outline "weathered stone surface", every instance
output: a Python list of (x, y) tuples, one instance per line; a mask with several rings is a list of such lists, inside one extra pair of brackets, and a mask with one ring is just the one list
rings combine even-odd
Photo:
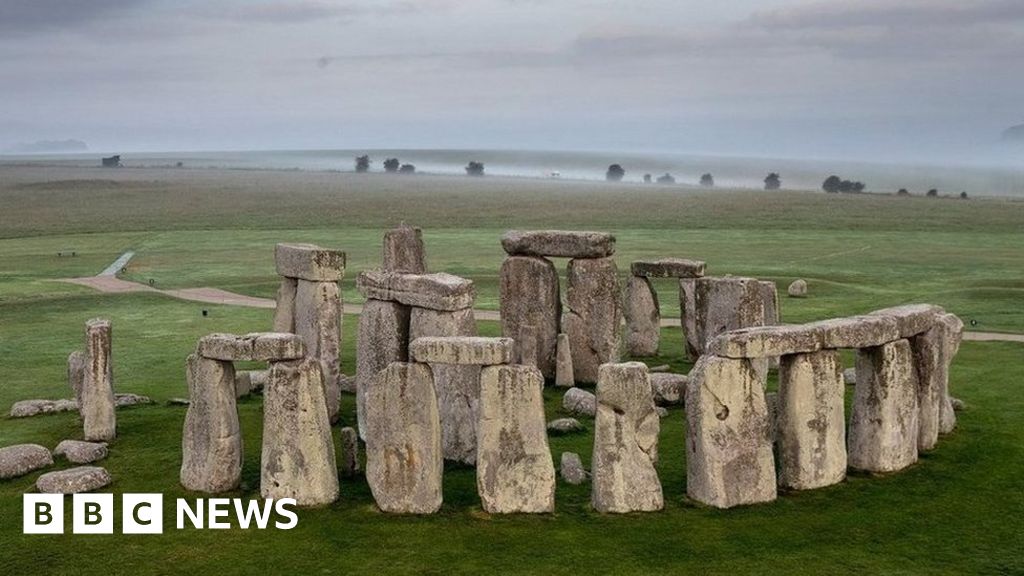
[(49, 400), (43, 399), (33, 399), (15, 402), (12, 406), (10, 413), (11, 418), (20, 418), (33, 416), (41, 414), (55, 413), (78, 410), (78, 405), (74, 400), (68, 399)]
[(0, 448), (0, 480), (18, 477), (53, 464), (53, 459), (49, 450), (42, 446), (34, 444), (20, 444)]
[(588, 474), (584, 467), (578, 454), (571, 452), (562, 452), (560, 459), (560, 475), (563, 480), (569, 484), (574, 485), (580, 485), (586, 481)]
[(964, 325), (960, 318), (953, 314), (946, 313), (939, 316), (939, 322), (943, 325), (945, 334), (945, 342), (943, 360), (945, 367), (945, 379), (940, 381), (940, 395), (941, 399), (940, 408), (940, 434), (946, 434), (952, 432), (955, 428), (957, 420), (952, 399), (949, 392), (949, 372), (951, 364), (959, 349), (964, 329)]
[(650, 367), (649, 368), (649, 373), (663, 373), (671, 371), (671, 366), (667, 364), (662, 364)]
[(276, 294), (276, 303), (272, 326), (274, 332), (294, 332), (295, 328), (294, 316), (295, 308), (295, 300), (297, 289), (297, 278), (283, 278)]
[(56, 447), (53, 452), (53, 456), (63, 456), (70, 462), (77, 464), (88, 464), (105, 458), (108, 454), (107, 444), (103, 442), (96, 443), (73, 440), (62, 440)]
[(541, 513), (554, 512), (555, 473), (546, 433), (542, 392), (543, 376), (537, 368), (518, 365), (488, 366), (482, 370), (477, 469), (477, 485), (483, 508), (490, 513)]
[(657, 406), (655, 410), (655, 411), (659, 418), (664, 418), (668, 416), (669, 412), (667, 408), (661, 406)]
[(152, 404), (153, 402), (149, 397), (132, 393), (117, 393), (115, 396), (115, 406), (118, 408), (127, 407), (144, 404)]
[(277, 273), (281, 276), (288, 278), (294, 278), (314, 282), (339, 282), (344, 276), (346, 261), (346, 253), (342, 251), (322, 248), (313, 244), (297, 243), (278, 243), (275, 248), (275, 261)]
[(341, 448), (341, 453), (340, 475), (346, 477), (351, 477), (357, 474), (361, 469), (359, 457), (359, 444), (357, 431), (351, 427), (344, 427), (340, 430)]
[(69, 469), (46, 473), (37, 478), (36, 486), (37, 490), (42, 493), (76, 494), (100, 489), (109, 485), (113, 481), (110, 475), (103, 467), (82, 466)]
[(547, 423), (547, 429), (549, 433), (556, 434), (568, 434), (586, 430), (581, 423), (574, 418), (558, 418)]
[(513, 257), (506, 258), (502, 265), (500, 283), (500, 299), (502, 334), (507, 337), (522, 340), (521, 330), (524, 325), (533, 326), (536, 331), (536, 344), (537, 366), (546, 378), (554, 377), (556, 370), (556, 339), (559, 333), (561, 310), (558, 273), (551, 261), (537, 257)]
[(337, 499), (339, 491), (337, 468), (330, 422), (324, 397), (318, 362), (310, 357), (302, 360), (271, 363), (269, 381), (264, 390), (260, 494), (263, 499), (294, 498), (298, 506), (317, 506), (327, 504)]
[(688, 375), (669, 373), (651, 373), (649, 376), (652, 388), (653, 396), (655, 403), (659, 405), (671, 405), (682, 404), (685, 399), (686, 388), (689, 382)]
[(909, 466), (917, 460), (918, 426), (917, 384), (911, 347), (907, 340), (898, 340), (892, 343), (857, 351), (857, 379), (849, 428), (849, 467), (859, 470), (873, 472), (893, 472)]
[(596, 396), (591, 392), (578, 388), (571, 388), (564, 393), (562, 405), (563, 409), (573, 414), (594, 417), (596, 414), (597, 405)]
[(633, 275), (628, 281), (626, 291), (624, 310), (626, 322), (626, 348), (629, 355), (635, 357), (657, 355), (660, 341), (660, 309), (657, 295), (648, 278)]
[(951, 396), (950, 401), (953, 410), (958, 412), (966, 409), (966, 405), (964, 401), (958, 398), (952, 397)]
[(941, 415), (943, 400), (943, 389), (948, 387), (948, 374), (945, 359), (945, 327), (941, 322), (937, 322), (929, 330), (909, 339), (913, 355), (914, 367), (917, 379), (918, 429), (917, 448), (919, 452), (931, 450), (937, 444), (941, 426)]
[(690, 278), (679, 279), (679, 303), (681, 316), (680, 320), (683, 331), (685, 357), (691, 361), (696, 361), (704, 351), (700, 346), (696, 324), (697, 317), (695, 297), (696, 279)]
[(385, 232), (383, 240), (383, 253), (382, 266), (383, 270), (415, 274), (423, 274), (427, 271), (425, 247), (422, 237), (422, 232), (420, 228), (403, 225), (399, 227)]
[(116, 437), (116, 419), (114, 397), (113, 368), (111, 355), (112, 343), (112, 326), (108, 320), (92, 319), (87, 322), (85, 327), (86, 345), (85, 356), (86, 360), (79, 411), (82, 417), (85, 441), (110, 441)]
[(765, 326), (772, 326), (780, 323), (780, 309), (778, 291), (777, 287), (774, 281), (762, 280), (759, 283), (763, 301), (764, 317), (763, 322)]
[(862, 348), (878, 346), (899, 339), (900, 335), (896, 321), (886, 316), (854, 316), (851, 317), (832, 319), (804, 324), (804, 328), (815, 332), (819, 342), (819, 349)]
[(730, 277), (698, 278), (695, 282), (695, 294), (694, 298), (696, 341), (697, 352), (703, 354), (711, 341), (720, 334), (734, 330), (765, 325), (765, 299), (763, 287), (759, 281), (752, 278)]
[(187, 359), (187, 376), (190, 398), (183, 429), (182, 444), (183, 459), (180, 474), (181, 485), (189, 490), (213, 493), (228, 491), (238, 487), (241, 478), (242, 444), (235, 395), (233, 363), (209, 359), (193, 354)]
[(242, 398), (251, 394), (253, 390), (252, 383), (252, 371), (246, 370), (236, 370), (235, 375), (235, 392), (236, 398)]
[(872, 312), (868, 316), (881, 316), (891, 318), (895, 320), (900, 338), (908, 338), (928, 330), (939, 320), (941, 315), (945, 313), (941, 307), (928, 304), (912, 304), (883, 309)]
[(694, 500), (719, 508), (770, 501), (776, 498), (776, 476), (767, 410), (762, 385), (750, 361), (704, 355), (693, 369), (686, 399), (687, 427), (687, 494)]
[(535, 326), (528, 324), (521, 324), (519, 328), (519, 333), (514, 340), (516, 350), (514, 354), (516, 364), (538, 367), (539, 360), (538, 339), (538, 331)]
[(343, 305), (339, 285), (334, 282), (312, 282), (300, 279), (297, 286), (295, 305), (295, 333), (304, 341), (308, 357), (315, 359), (319, 363), (328, 413), (331, 422), (337, 421), (340, 397), (339, 375), (341, 374), (339, 357), (342, 338), (342, 321)]
[(560, 257), (573, 258), (601, 258), (611, 256), (615, 250), (615, 236), (601, 232), (547, 230), (543, 231), (513, 231), (506, 232), (501, 241), (503, 248), (509, 255), (516, 256)]
[(358, 290), (367, 298), (398, 302), (406, 305), (443, 311), (453, 311), (472, 307), (475, 299), (475, 288), (471, 280), (445, 273), (421, 274), (409, 274), (389, 272), (380, 270), (372, 270), (360, 273), (356, 282)]
[(404, 362), (408, 360), (410, 308), (400, 303), (370, 299), (365, 301), (360, 317), (357, 337), (356, 372), (356, 393), (358, 430), (361, 438), (366, 440), (366, 397), (372, 387), (377, 381), (377, 374), (393, 362)]
[(695, 278), (704, 276), (706, 269), (706, 262), (677, 258), (661, 258), (663, 259), (634, 261), (631, 265), (631, 274), (636, 277), (659, 278)]
[(571, 346), (568, 335), (562, 333), (557, 335), (555, 382), (557, 387), (571, 387), (575, 386), (575, 376), (574, 376)]
[(86, 364), (86, 358), (84, 353), (76, 350), (69, 354), (67, 362), (67, 378), (69, 386), (73, 394), (77, 410), (77, 405), (81, 403), (82, 389), (84, 383)]
[(786, 355), (781, 358), (780, 364), (775, 437), (778, 447), (778, 481), (782, 487), (799, 490), (814, 489), (842, 482), (847, 466), (844, 403), (845, 388), (842, 379), (840, 359), (837, 350), (826, 350), (807, 354)]
[(410, 343), (410, 356), (417, 362), (436, 364), (479, 365), (508, 364), (512, 362), (513, 340), (509, 338), (500, 338), (465, 336), (440, 336), (438, 337), (420, 337)]
[(819, 333), (808, 325), (776, 325), (772, 326), (762, 326), (733, 330), (720, 335), (709, 342), (707, 349), (708, 353), (728, 358), (766, 358), (791, 354), (811, 353), (821, 349)]
[(267, 332), (263, 333), (253, 333), (240, 336), (231, 334), (216, 333), (201, 337), (197, 345), (196, 353), (205, 358), (224, 361), (274, 361), (299, 359), (305, 356), (306, 348), (301, 337), (291, 333)]
[(849, 385), (855, 385), (857, 380), (856, 369), (852, 367), (844, 370), (843, 375), (844, 384)]
[(598, 402), (592, 463), (592, 506), (599, 512), (623, 513), (637, 511), (653, 511), (662, 509), (664, 504), (661, 484), (654, 465), (657, 461), (657, 450), (660, 419), (656, 412), (646, 365), (638, 362), (619, 364), (605, 364), (600, 367), (597, 389)]
[(339, 384), (339, 388), (342, 393), (356, 394), (357, 390), (355, 376), (342, 374), (339, 374), (338, 380)]
[(622, 319), (621, 292), (618, 281), (616, 264), (612, 258), (574, 259), (568, 263), (566, 304), (568, 308), (563, 317), (563, 329), (570, 339), (575, 379), (580, 382), (595, 382), (598, 375), (598, 368), (601, 364), (618, 361), (620, 357), (620, 335)]
[(789, 297), (798, 298), (802, 298), (807, 296), (808, 286), (806, 281), (802, 279), (797, 279), (788, 286), (787, 291)]
[(366, 477), (378, 507), (385, 512), (417, 514), (429, 514), (437, 511), (442, 503), (443, 458), (441, 444), (441, 429), (436, 394), (430, 369), (426, 364), (391, 363), (377, 375), (378, 381), (369, 391), (367, 410)]

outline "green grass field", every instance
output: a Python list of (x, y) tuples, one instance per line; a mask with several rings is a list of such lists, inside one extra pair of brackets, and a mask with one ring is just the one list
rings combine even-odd
[[(523, 180), (199, 170), (100, 170), (0, 166), (0, 304), (1, 412), (19, 399), (68, 397), (64, 359), (81, 344), (82, 323), (99, 315), (113, 319), (116, 389), (150, 395), (157, 404), (118, 411), (118, 438), (103, 464), (115, 477), (112, 492), (163, 492), (166, 498), (192, 497), (177, 485), (184, 408), (165, 405), (170, 397), (185, 396), (184, 359), (200, 336), (214, 331), (249, 332), (269, 327), (270, 310), (203, 305), (152, 294), (109, 295), (54, 280), (96, 274), (126, 249), (138, 252), (124, 277), (168, 288), (211, 286), (266, 297), (276, 289), (271, 250), (277, 241), (313, 241), (349, 252), (345, 300), (358, 301), (353, 277), (378, 263), (382, 229), (404, 221), (424, 227), (431, 269), (462, 274), (477, 281), (479, 308), (496, 308), (501, 233), (508, 228), (608, 229), (618, 237), (617, 261), (624, 274), (631, 259), (671, 256), (705, 259), (712, 274), (745, 274), (776, 280), (782, 290), (794, 277), (809, 279), (811, 298), (782, 300), (784, 320), (796, 322), (838, 316), (916, 300), (941, 304), (981, 330), (1024, 332), (1024, 202), (977, 199), (966, 201), (796, 193), (763, 193)], [(300, 511), (299, 527), (291, 531), (208, 531), (168, 529), (163, 536), (21, 536), (21, 494), (32, 490), (38, 473), (0, 483), (0, 574), (221, 573), (396, 573), (689, 574), (781, 573), (1024, 574), (1024, 401), (1019, 389), (1024, 360), (1022, 344), (966, 342), (952, 370), (952, 391), (967, 403), (958, 428), (915, 466), (897, 475), (876, 478), (856, 476), (830, 489), (781, 496), (776, 503), (724, 511), (701, 507), (685, 499), (684, 413), (675, 408), (662, 423), (660, 473), (666, 496), (665, 512), (608, 517), (589, 510), (589, 487), (558, 483), (556, 514), (536, 517), (487, 515), (479, 508), (473, 469), (449, 465), (445, 473), (445, 504), (440, 513), (423, 519), (379, 514), (363, 478), (343, 479), (341, 500), (326, 509)], [(82, 435), (77, 415), (68, 413), (0, 422), (0, 446), (29, 441), (50, 446)], [(246, 455), (240, 498), (258, 497), (261, 402), (257, 396), (240, 402)], [(684, 371), (680, 329), (664, 329), (661, 357), (643, 360)], [(576, 450), (589, 465), (592, 434), (551, 437), (552, 454)], [(345, 317), (343, 372), (354, 372), (355, 316)], [(666, 316), (678, 313), (673, 285), (658, 284)], [(558, 391), (545, 392), (548, 417), (562, 415)], [(343, 398), (343, 425), (354, 424), (354, 397)], [(482, 333), (497, 334), (496, 323), (481, 322)]]

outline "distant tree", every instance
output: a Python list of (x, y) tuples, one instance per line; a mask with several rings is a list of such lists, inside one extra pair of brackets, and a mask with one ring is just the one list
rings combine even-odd
[(465, 169), (468, 176), (484, 176), (484, 163), (475, 161), (470, 161)]
[(355, 158), (355, 168), (356, 172), (361, 173), (368, 172), (371, 163), (369, 155), (364, 155)]
[(402, 174), (411, 174), (415, 173), (415, 166), (411, 164), (402, 164), (399, 169), (398, 172)]
[(856, 193), (861, 193), (865, 190), (866, 186), (863, 182), (857, 181), (851, 183), (851, 192)]
[(764, 180), (765, 190), (769, 190), (769, 191), (781, 189), (781, 178), (779, 174), (773, 172), (768, 175)]
[(610, 182), (618, 182), (622, 180), (625, 174), (625, 171), (620, 164), (613, 164), (609, 166), (606, 175), (606, 180)]
[(643, 175), (643, 179), (644, 183), (651, 183), (652, 181), (652, 175), (648, 173)]
[(384, 161), (383, 165), (386, 172), (390, 173), (394, 173), (398, 171), (400, 167), (400, 161), (396, 158), (389, 158)]
[(827, 193), (836, 193), (840, 192), (841, 188), (842, 181), (840, 177), (835, 175), (831, 175), (824, 181), (822, 186), (823, 190)]
[(714, 187), (715, 185), (714, 179), (711, 173), (706, 173), (701, 176), (700, 185), (704, 187)]
[(928, 190), (926, 194), (927, 197), (937, 197), (938, 195), (938, 190), (934, 188)]
[(666, 172), (665, 174), (657, 178), (657, 184), (675, 184), (676, 180), (671, 174)]
[(905, 188), (900, 188), (897, 192), (898, 197), (899, 196), (908, 196), (910, 195), (909, 191)]
[(966, 191), (962, 191), (960, 195), (960, 198), (965, 200), (968, 199), (968, 195)]

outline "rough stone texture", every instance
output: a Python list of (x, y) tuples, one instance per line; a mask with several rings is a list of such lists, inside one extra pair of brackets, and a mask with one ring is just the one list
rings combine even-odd
[(21, 444), (0, 448), (0, 480), (18, 477), (53, 464), (53, 459), (49, 450), (42, 446), (34, 444)]
[(509, 338), (501, 338), (462, 336), (444, 336), (440, 337), (419, 337), (410, 344), (410, 355), (414, 361), (418, 362), (435, 364), (480, 365), (506, 364), (512, 362), (513, 340)]
[(194, 354), (187, 359), (187, 376), (190, 398), (183, 429), (182, 444), (183, 459), (180, 474), (181, 485), (189, 490), (213, 493), (224, 492), (237, 488), (241, 480), (242, 444), (235, 394), (233, 365), (229, 362), (207, 359)]
[(651, 383), (654, 401), (659, 405), (674, 405), (681, 404), (685, 401), (686, 388), (689, 382), (688, 375), (669, 373), (651, 373), (649, 377)]
[(573, 414), (593, 417), (596, 415), (597, 403), (596, 396), (591, 392), (578, 388), (571, 388), (564, 393), (562, 405), (563, 409)]
[(115, 395), (115, 406), (118, 408), (138, 405), (143, 404), (153, 404), (152, 400), (146, 396), (130, 393), (119, 393)]
[(571, 387), (575, 386), (575, 380), (570, 342), (567, 334), (562, 333), (557, 336), (556, 357), (555, 384), (559, 387)]
[(63, 440), (56, 447), (53, 452), (53, 456), (63, 456), (70, 462), (77, 464), (88, 464), (105, 458), (108, 454), (107, 443), (97, 443), (74, 440)]
[(857, 380), (856, 369), (852, 367), (844, 370), (843, 375), (844, 384), (849, 385), (855, 385)]
[(490, 513), (541, 513), (554, 512), (555, 473), (546, 433), (542, 392), (543, 376), (537, 368), (518, 365), (485, 367), (482, 371), (477, 469), (477, 486), (484, 510)]
[(949, 370), (953, 360), (958, 352), (963, 334), (964, 324), (956, 315), (947, 313), (939, 316), (939, 322), (944, 326), (945, 338), (945, 345), (943, 349), (943, 362), (945, 366), (945, 378), (940, 380), (940, 434), (946, 434), (952, 432), (956, 425), (956, 417), (953, 403), (949, 391)]
[(391, 363), (377, 375), (378, 381), (369, 391), (367, 410), (366, 477), (378, 507), (385, 512), (417, 514), (429, 514), (437, 511), (442, 503), (443, 458), (441, 444), (441, 430), (436, 393), (430, 368), (425, 364)]
[(69, 469), (46, 473), (37, 478), (36, 486), (37, 490), (42, 493), (74, 494), (92, 491), (108, 486), (112, 481), (110, 474), (103, 468), (91, 466), (82, 466)]
[(838, 483), (844, 479), (847, 466), (844, 402), (845, 387), (842, 379), (840, 358), (837, 351), (828, 350), (805, 354), (790, 355), (781, 357), (775, 424), (775, 437), (778, 447), (778, 479), (780, 486), (798, 490), (814, 489)]
[(73, 394), (76, 406), (82, 402), (82, 390), (84, 382), (86, 365), (86, 357), (84, 353), (76, 350), (70, 353), (67, 360), (67, 378), (69, 386)]
[(768, 414), (769, 430), (769, 437), (773, 443), (777, 443), (778, 435), (778, 425), (779, 403), (778, 392), (765, 392), (765, 402)]
[(526, 324), (521, 324), (519, 328), (519, 334), (514, 338), (515, 348), (515, 363), (530, 366), (537, 367), (539, 362), (538, 337), (538, 330), (534, 325)]
[(509, 255), (516, 256), (560, 257), (573, 258), (601, 258), (611, 256), (615, 250), (615, 236), (602, 232), (558, 231), (554, 230), (538, 231), (512, 231), (506, 232), (501, 241), (503, 248)]
[(502, 265), (500, 276), (500, 299), (502, 334), (507, 337), (522, 339), (521, 326), (531, 325), (536, 329), (537, 341), (537, 366), (547, 379), (556, 376), (556, 339), (560, 331), (561, 304), (558, 273), (553, 263), (542, 257), (507, 257)]
[(628, 280), (624, 307), (624, 313), (626, 321), (626, 350), (629, 355), (635, 357), (657, 355), (660, 341), (660, 309), (657, 295), (651, 283), (646, 277), (633, 276)]
[(695, 282), (694, 308), (695, 312), (696, 346), (697, 352), (703, 354), (712, 340), (720, 334), (734, 330), (764, 325), (765, 317), (765, 292), (760, 281), (751, 278), (731, 277), (721, 278), (698, 278)]
[(346, 253), (342, 251), (327, 249), (311, 244), (295, 243), (297, 244), (281, 243), (275, 246), (275, 261), (277, 273), (281, 276), (314, 282), (338, 282), (343, 278), (346, 264)]
[(811, 353), (820, 349), (819, 333), (808, 325), (779, 325), (775, 326), (762, 326), (735, 330), (721, 334), (708, 343), (708, 353), (724, 357), (737, 358), (766, 358), (791, 354)]
[(966, 409), (966, 405), (964, 401), (958, 398), (952, 397), (951, 396), (950, 400), (953, 410), (958, 412)]
[(655, 410), (659, 418), (664, 418), (668, 416), (669, 412), (666, 408), (661, 406), (657, 406)]
[(366, 440), (366, 398), (369, 391), (376, 382), (378, 373), (386, 368), (391, 362), (404, 362), (408, 360), (409, 327), (411, 310), (408, 306), (395, 302), (370, 299), (365, 301), (359, 320), (359, 326), (357, 335), (356, 378), (357, 421), (359, 434), (362, 439)]
[(656, 412), (646, 365), (638, 362), (619, 364), (605, 364), (600, 367), (597, 389), (598, 402), (592, 462), (592, 506), (599, 512), (623, 513), (637, 511), (653, 511), (662, 509), (664, 504), (662, 488), (654, 465), (657, 461), (657, 449), (660, 418)]
[(658, 365), (649, 367), (649, 372), (653, 374), (654, 373), (663, 373), (671, 371), (671, 366), (667, 364)]
[(917, 380), (918, 426), (917, 448), (919, 452), (931, 450), (937, 444), (941, 426), (941, 414), (943, 401), (943, 389), (948, 386), (948, 374), (945, 360), (946, 332), (945, 327), (941, 322), (937, 322), (929, 330), (909, 339), (912, 351)]
[(586, 481), (588, 474), (584, 467), (578, 454), (571, 452), (562, 452), (560, 459), (560, 475), (563, 480), (569, 484), (574, 485), (580, 485)]
[(339, 377), (341, 372), (339, 355), (342, 337), (342, 325), (343, 303), (338, 284), (333, 282), (312, 282), (300, 279), (297, 285), (295, 315), (295, 333), (304, 341), (308, 356), (319, 363), (324, 393), (330, 422), (337, 421), (340, 397)]
[(575, 379), (580, 382), (596, 382), (600, 364), (618, 361), (620, 356), (620, 334), (622, 322), (621, 290), (619, 286), (616, 264), (612, 258), (574, 259), (568, 263), (566, 300), (567, 308), (563, 318), (563, 329), (570, 339)]
[(283, 278), (276, 294), (276, 305), (273, 320), (273, 332), (294, 332), (295, 328), (294, 316), (295, 308), (295, 300), (297, 288), (297, 278)]
[(769, 420), (763, 389), (751, 361), (723, 358), (705, 354), (693, 369), (686, 399), (687, 427), (687, 493), (690, 498), (715, 507), (724, 508), (774, 500), (777, 494), (776, 477)]
[(700, 346), (696, 324), (697, 317), (695, 297), (696, 279), (690, 278), (679, 279), (679, 301), (681, 317), (680, 319), (684, 338), (684, 350), (686, 358), (691, 361), (696, 361), (703, 352)]
[(574, 418), (559, 418), (548, 422), (546, 427), (549, 433), (556, 434), (567, 434), (584, 431), (585, 429), (581, 423)]
[(86, 360), (79, 411), (82, 417), (85, 441), (110, 441), (116, 437), (116, 419), (114, 397), (113, 371), (111, 355), (112, 337), (112, 328), (109, 320), (93, 319), (87, 322), (85, 327), (86, 343), (85, 356)]
[(869, 316), (857, 316), (813, 322), (803, 325), (807, 329), (815, 332), (819, 341), (819, 349), (861, 348), (874, 347), (899, 339), (900, 333), (895, 319), (884, 316)]
[(882, 346), (858, 350), (857, 359), (857, 378), (849, 429), (849, 466), (854, 469), (872, 472), (893, 472), (909, 466), (917, 460), (918, 426), (917, 384), (911, 347), (907, 340), (898, 340)]
[(356, 283), (358, 289), (365, 297), (379, 300), (396, 301), (406, 305), (443, 311), (454, 311), (472, 307), (475, 300), (475, 288), (471, 280), (445, 273), (421, 274), (409, 274), (389, 272), (380, 270), (373, 270), (360, 273)]
[(305, 356), (306, 348), (301, 337), (289, 332), (266, 332), (264, 333), (252, 333), (241, 336), (230, 334), (216, 333), (201, 337), (197, 345), (196, 354), (206, 358), (225, 361), (256, 361), (261, 362), (299, 359)]
[(787, 289), (787, 293), (789, 297), (798, 298), (802, 298), (807, 296), (808, 286), (806, 281), (802, 279), (797, 279), (790, 284)]
[(337, 499), (339, 490), (336, 460), (330, 424), (317, 361), (311, 358), (301, 360), (271, 363), (269, 380), (264, 391), (260, 494), (263, 499), (294, 498), (298, 506), (317, 506), (327, 504)]
[(662, 258), (664, 259), (635, 261), (631, 265), (631, 275), (636, 277), (659, 278), (695, 278), (704, 276), (706, 269), (706, 262), (677, 258)]
[(927, 304), (911, 304), (883, 309), (872, 312), (868, 316), (882, 316), (895, 320), (900, 338), (908, 338), (926, 331), (936, 323), (944, 312), (940, 307)]
[(74, 400), (68, 399), (51, 400), (39, 399), (25, 400), (13, 403), (10, 413), (11, 418), (20, 418), (33, 416), (41, 414), (55, 413), (78, 410), (78, 405)]
[(383, 240), (383, 250), (382, 269), (390, 271), (415, 274), (423, 274), (427, 271), (425, 247), (422, 237), (422, 229), (403, 225), (399, 227), (385, 232)]
[(340, 475), (346, 477), (351, 477), (357, 474), (361, 469), (359, 458), (359, 450), (358, 433), (353, 427), (344, 427), (340, 430), (341, 448), (341, 453)]
[(781, 320), (779, 299), (777, 285), (772, 281), (759, 281), (760, 288), (763, 301), (764, 316), (763, 323), (766, 326), (771, 326), (778, 325)]
[(356, 394), (357, 390), (355, 376), (339, 374), (338, 382), (340, 391), (344, 393)]

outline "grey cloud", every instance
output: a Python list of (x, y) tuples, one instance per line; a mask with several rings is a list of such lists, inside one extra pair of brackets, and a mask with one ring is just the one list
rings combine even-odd
[(800, 4), (783, 8), (755, 13), (748, 21), (752, 24), (772, 29), (843, 29), (870, 26), (907, 28), (922, 27), (961, 27), (980, 24), (1002, 24), (1024, 20), (1024, 3), (1019, 0), (913, 0), (907, 1), (872, 0), (865, 2), (820, 2)]
[(148, 0), (4, 0), (0, 4), (0, 32), (14, 34), (27, 34), (44, 30), (67, 28), (117, 15), (147, 4)]

